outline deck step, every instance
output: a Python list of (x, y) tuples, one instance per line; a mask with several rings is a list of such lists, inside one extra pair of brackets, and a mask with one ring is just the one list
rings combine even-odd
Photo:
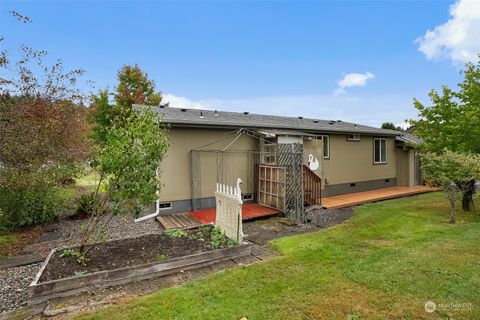
[(178, 229), (191, 228), (196, 227), (202, 225), (202, 223), (193, 217), (188, 213), (177, 213), (177, 214), (162, 216), (157, 216), (156, 219), (166, 230), (173, 229)]

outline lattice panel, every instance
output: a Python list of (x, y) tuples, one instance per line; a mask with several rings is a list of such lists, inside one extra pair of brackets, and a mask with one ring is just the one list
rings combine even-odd
[(305, 223), (306, 216), (304, 210), (303, 175), (302, 167), (303, 153), (303, 149), (301, 143), (293, 143), (291, 144), (278, 144), (277, 153), (278, 151), (277, 159), (278, 165), (286, 168), (286, 182), (285, 211), (290, 218), (300, 223)]
[(285, 199), (286, 171), (284, 167), (280, 167), (271, 165), (260, 164), (258, 171), (258, 197), (257, 202), (265, 206), (270, 207), (277, 209), (282, 212), (285, 212)]

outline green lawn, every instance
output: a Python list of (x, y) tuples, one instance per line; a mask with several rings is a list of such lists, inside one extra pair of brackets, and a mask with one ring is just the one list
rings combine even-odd
[[(448, 224), (448, 204), (442, 193), (432, 193), (418, 196), (364, 205), (357, 209), (354, 218), (344, 224), (319, 232), (279, 239), (272, 244), (283, 255), (268, 262), (221, 272), (172, 288), (161, 290), (153, 294), (103, 309), (94, 314), (84, 315), (76, 319), (238, 319), (244, 315), (249, 319), (371, 319), (480, 319), (480, 215), (459, 213), (457, 225)], [(439, 309), (433, 314), (426, 313), (423, 306), (428, 299), (434, 301)]]

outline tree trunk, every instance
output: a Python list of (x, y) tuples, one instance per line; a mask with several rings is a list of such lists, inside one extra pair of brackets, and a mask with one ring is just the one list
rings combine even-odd
[(449, 223), (451, 224), (455, 224), (456, 222), (456, 217), (455, 206), (455, 202), (451, 202), (451, 212), (450, 219)]
[(463, 189), (462, 206), (463, 211), (469, 212), (474, 211), (474, 208), (473, 195), (475, 192), (475, 180), (472, 180), (467, 183)]

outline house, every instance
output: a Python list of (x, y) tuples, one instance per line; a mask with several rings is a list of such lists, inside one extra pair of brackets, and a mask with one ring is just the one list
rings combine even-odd
[(242, 194), (245, 202), (257, 202), (286, 212), (301, 201), (301, 205), (321, 204), (321, 198), (394, 186), (414, 186), (420, 184), (419, 162), (410, 144), (418, 142), (413, 136), (390, 130), (381, 129), (337, 120), (325, 120), (306, 118), (263, 115), (246, 112), (230, 112), (181, 108), (155, 107), (155, 111), (162, 115), (163, 122), (168, 123), (171, 145), (161, 165), (161, 176), (163, 187), (160, 193), (160, 214), (163, 215), (215, 207), (214, 196), (215, 184), (219, 182), (234, 185), (237, 178), (242, 178)]

